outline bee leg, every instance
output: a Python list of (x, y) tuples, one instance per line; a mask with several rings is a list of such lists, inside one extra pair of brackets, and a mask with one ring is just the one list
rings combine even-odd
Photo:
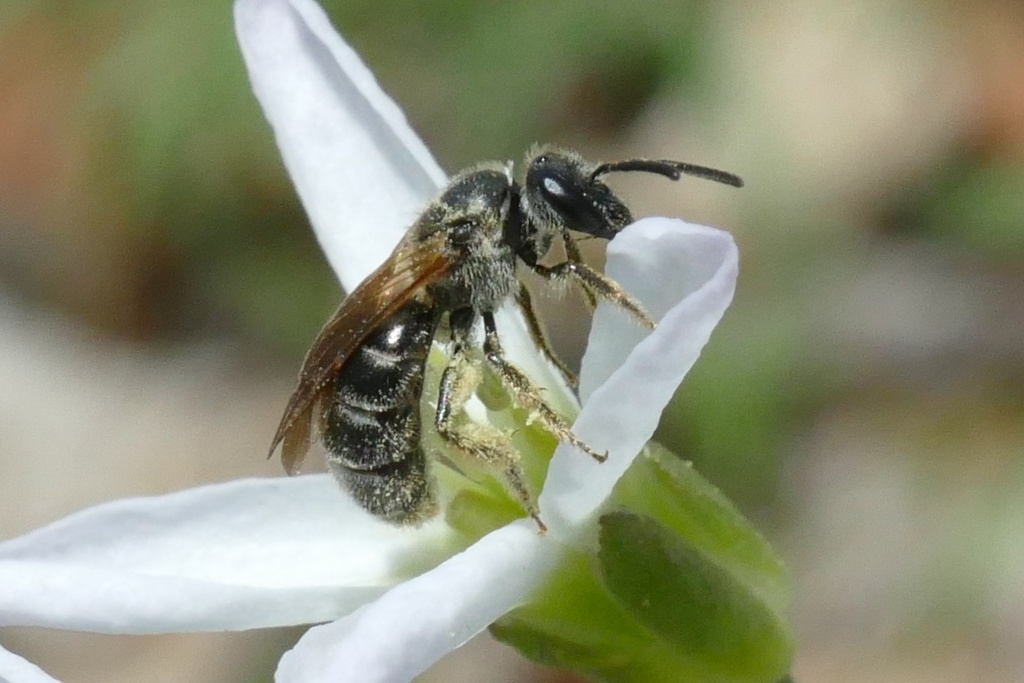
[[(585, 262), (577, 242), (568, 231), (563, 231), (563, 241), (568, 261), (579, 263)], [(590, 290), (585, 287), (581, 287), (585, 299), (591, 310), (595, 309), (597, 304), (597, 296)]]
[(516, 299), (523, 311), (529, 332), (534, 344), (538, 346), (551, 363), (556, 366), (570, 386), (574, 388), (578, 387), (578, 378), (575, 374), (558, 356), (554, 351), (540, 322), (533, 307), (531, 295), (523, 283), (520, 283)]
[(485, 329), (484, 353), (486, 360), (502, 380), (503, 384), (509, 389), (520, 406), (530, 411), (531, 417), (539, 422), (561, 441), (569, 443), (583, 451), (599, 462), (603, 462), (608, 458), (608, 453), (599, 453), (584, 442), (572, 431), (569, 423), (550, 407), (541, 396), (541, 389), (524, 373), (506, 359), (498, 337), (493, 313), (482, 313)]
[(542, 534), (548, 529), (541, 519), (533, 496), (527, 487), (519, 461), (519, 456), (508, 436), (495, 428), (467, 420), (459, 422), (455, 419), (463, 410), (465, 404), (473, 394), (481, 379), (479, 368), (466, 356), (464, 335), (453, 320), (453, 352), (441, 378), (435, 422), (438, 434), (450, 445), (468, 457), (502, 469), (507, 483), (526, 511), (536, 522)]
[(589, 295), (608, 300), (622, 308), (649, 329), (654, 329), (656, 324), (639, 301), (624, 291), (618, 283), (594, 270), (582, 262), (570, 260), (564, 263), (550, 267), (539, 264), (531, 266), (536, 273), (549, 280), (572, 279)]

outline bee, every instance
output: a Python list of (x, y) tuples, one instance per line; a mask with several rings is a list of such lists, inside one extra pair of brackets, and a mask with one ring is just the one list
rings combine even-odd
[[(608, 163), (590, 163), (573, 151), (543, 146), (528, 153), (521, 182), (514, 178), (511, 164), (483, 163), (456, 174), (413, 224), (386, 261), (350, 294), (324, 326), (308, 352), (271, 445), (270, 456), (282, 444), (282, 462), (287, 473), (296, 474), (315, 436), (326, 449), (328, 467), (345, 491), (368, 512), (394, 524), (417, 524), (436, 514), (439, 508), (428, 468), (420, 410), (428, 354), (436, 339), (448, 345), (448, 360), (440, 380), (433, 423), (437, 433), (452, 449), (500, 471), (506, 484), (543, 531), (534, 497), (527, 486), (509, 435), (493, 427), (457, 419), (480, 382), (480, 364), (494, 372), (513, 399), (549, 432), (600, 462), (606, 458), (575, 435), (566, 420), (546, 403), (534, 381), (505, 357), (493, 313), (512, 298), (520, 304), (532, 340), (574, 386), (576, 378), (551, 349), (528, 292), (516, 273), (520, 263), (550, 281), (569, 281), (580, 287), (589, 302), (611, 301), (649, 329), (656, 325), (640, 304), (612, 280), (583, 263), (574, 233), (609, 240), (633, 220), (630, 211), (602, 180), (614, 172), (647, 172), (678, 180), (684, 173), (739, 187), (743, 181), (733, 174), (683, 162), (637, 159)], [(559, 236), (565, 247), (566, 261), (549, 267), (540, 263)], [(473, 330), (479, 320), (483, 323), (482, 355), (473, 344)]]

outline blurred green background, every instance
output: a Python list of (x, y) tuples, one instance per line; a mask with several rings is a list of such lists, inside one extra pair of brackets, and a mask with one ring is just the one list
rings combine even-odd
[[(447, 170), (489, 158), (518, 160), (535, 140), (575, 146), (590, 158), (665, 157), (721, 167), (745, 177), (742, 192), (688, 178), (676, 186), (651, 178), (624, 178), (617, 185), (639, 215), (673, 215), (731, 230), (741, 246), (741, 272), (736, 301), (663, 420), (661, 438), (728, 493), (774, 539), (796, 575), (797, 681), (1012, 681), (1024, 670), (1024, 151), (1024, 5), (1006, 0), (886, 3), (881, 0), (782, 0), (772, 3), (682, 1), (481, 3), (354, 0), (324, 4)], [(0, 6), (0, 385), (0, 537), (10, 537), (89, 504), (120, 496), (160, 492), (232, 477), (277, 474), (262, 457), (302, 354), (341, 294), (318, 250), (245, 78), (226, 1), (5, 0)], [(274, 659), (296, 633), (126, 639), (7, 630), (3, 642), (67, 680), (268, 680)], [(524, 664), (494, 645), (480, 642), (443, 664), (432, 680), (478, 680), (507, 665), (507, 680), (571, 680)], [(585, 308), (570, 298), (547, 306), (560, 349), (577, 363), (586, 335)]]

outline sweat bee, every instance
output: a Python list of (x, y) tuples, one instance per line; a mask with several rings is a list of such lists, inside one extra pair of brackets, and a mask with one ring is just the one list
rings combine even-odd
[[(534, 382), (504, 356), (493, 313), (513, 296), (520, 305), (533, 341), (573, 384), (573, 375), (551, 350), (525, 287), (516, 274), (519, 262), (549, 281), (568, 281), (578, 285), (591, 304), (603, 298), (619, 306), (647, 328), (655, 325), (641, 305), (615, 282), (584, 264), (573, 232), (609, 240), (633, 220), (629, 209), (601, 180), (610, 173), (640, 171), (678, 180), (684, 173), (739, 187), (743, 181), (733, 174), (683, 162), (637, 159), (607, 163), (590, 163), (574, 152), (545, 146), (528, 153), (522, 180), (514, 179), (511, 164), (483, 163), (456, 174), (411, 226), (388, 259), (344, 300), (310, 347), (270, 448), (271, 456), (280, 443), (286, 472), (296, 474), (315, 435), (324, 443), (329, 469), (346, 491), (367, 511), (394, 524), (417, 524), (438, 511), (423, 444), (420, 405), (428, 354), (437, 335), (447, 336), (448, 362), (441, 376), (433, 427), (451, 448), (503, 472), (505, 482), (543, 531), (534, 498), (526, 484), (509, 436), (493, 427), (455, 421), (480, 382), (470, 333), (480, 318), (484, 329), (482, 362), (499, 378), (513, 400), (559, 440), (570, 443), (600, 462), (607, 458), (580, 440), (563, 417), (546, 403)], [(558, 236), (562, 238), (567, 259), (550, 267), (540, 263)]]

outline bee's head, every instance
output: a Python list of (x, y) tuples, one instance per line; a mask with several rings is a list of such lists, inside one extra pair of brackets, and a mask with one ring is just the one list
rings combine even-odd
[(573, 152), (554, 150), (543, 150), (528, 159), (521, 201), (522, 210), (528, 221), (534, 224), (540, 238), (545, 237), (544, 233), (550, 232), (552, 237), (568, 229), (608, 240), (633, 220), (629, 210), (600, 179), (601, 174), (597, 173), (598, 165), (588, 162)]
[(635, 171), (653, 173), (677, 180), (684, 174), (694, 175), (739, 187), (743, 183), (737, 176), (717, 170), (682, 162), (639, 159), (608, 163), (590, 163), (574, 152), (550, 148), (539, 148), (528, 154), (526, 172), (520, 199), (520, 208), (523, 218), (523, 243), (531, 248), (518, 249), (520, 256), (528, 263), (534, 263), (546, 253), (555, 236), (574, 231), (609, 240), (633, 221), (630, 211), (602, 180), (608, 173)]

